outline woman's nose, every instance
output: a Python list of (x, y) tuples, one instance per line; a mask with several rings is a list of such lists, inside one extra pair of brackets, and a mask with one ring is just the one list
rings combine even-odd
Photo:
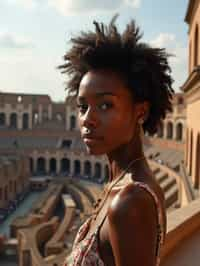
[(82, 118), (82, 125), (88, 127), (93, 127), (93, 128), (97, 127), (98, 123), (98, 116), (96, 112), (93, 108), (88, 108), (87, 112), (86, 112)]

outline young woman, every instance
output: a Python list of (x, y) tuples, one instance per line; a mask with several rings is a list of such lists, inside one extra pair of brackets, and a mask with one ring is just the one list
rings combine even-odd
[(89, 153), (95, 155), (107, 154), (109, 164), (109, 180), (102, 200), (97, 206), (93, 215), (81, 226), (76, 237), (71, 254), (65, 261), (64, 265), (69, 266), (149, 266), (159, 265), (159, 257), (166, 230), (166, 220), (163, 193), (156, 181), (151, 171), (143, 152), (141, 133), (142, 129), (151, 134), (155, 133), (162, 119), (165, 118), (166, 112), (171, 110), (171, 100), (173, 92), (169, 66), (165, 49), (155, 49), (140, 41), (141, 37), (139, 29), (132, 20), (121, 35), (116, 27), (114, 17), (109, 26), (95, 22), (95, 32), (83, 32), (76, 38), (72, 39), (73, 46), (65, 55), (66, 64), (60, 66), (64, 73), (70, 74), (67, 88), (68, 92), (76, 98), (78, 110), (78, 118), (82, 137)]

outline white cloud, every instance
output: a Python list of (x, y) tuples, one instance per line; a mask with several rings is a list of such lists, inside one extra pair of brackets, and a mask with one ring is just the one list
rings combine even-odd
[(187, 68), (188, 62), (187, 64), (188, 57), (188, 53), (187, 48), (183, 46), (181, 42), (179, 42), (174, 34), (168, 33), (160, 33), (157, 37), (150, 41), (150, 44), (154, 47), (162, 48), (166, 48), (167, 52), (168, 53), (173, 55), (173, 56), (169, 58), (169, 62), (172, 69), (172, 74), (174, 81), (175, 79), (174, 88), (176, 89), (183, 85), (184, 81), (186, 80), (187, 74)]
[(6, 2), (9, 4), (14, 5), (18, 5), (28, 9), (30, 9), (34, 8), (38, 5), (39, 1), (37, 0), (7, 0)]
[(139, 8), (141, 4), (141, 0), (0, 0), (3, 1), (7, 4), (18, 6), (28, 9), (32, 9), (37, 7), (41, 7), (41, 5), (45, 5), (55, 9), (56, 10), (61, 14), (65, 16), (65, 15), (69, 15), (76, 14), (81, 12), (86, 13), (106, 11), (115, 11), (113, 12), (119, 11), (122, 6), (125, 5), (134, 8)]
[(0, 32), (0, 47), (7, 48), (14, 48), (21, 49), (32, 48), (33, 46), (32, 42), (26, 38), (22, 36), (18, 36), (14, 34), (7, 32)]
[(133, 7), (134, 8), (139, 8), (141, 4), (141, 0), (124, 0), (125, 4), (126, 4)]
[(166, 47), (166, 45), (168, 46), (173, 43), (175, 39), (175, 35), (174, 34), (166, 33), (160, 33), (157, 37), (150, 42), (151, 45), (155, 47)]
[(120, 9), (120, 7), (124, 4), (130, 6), (134, 8), (138, 8), (140, 5), (141, 0), (114, 0), (116, 1), (110, 0), (60, 0), (48, 0), (48, 4), (49, 6), (54, 8), (63, 15), (69, 15), (81, 12), (87, 13), (103, 11), (116, 11)]

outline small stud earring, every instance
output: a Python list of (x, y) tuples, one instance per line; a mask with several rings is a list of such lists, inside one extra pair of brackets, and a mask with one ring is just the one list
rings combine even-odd
[(142, 117), (138, 119), (138, 122), (141, 126), (144, 122), (144, 118)]

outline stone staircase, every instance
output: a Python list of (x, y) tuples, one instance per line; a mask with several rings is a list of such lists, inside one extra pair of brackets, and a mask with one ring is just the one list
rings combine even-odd
[(157, 181), (162, 189), (164, 193), (165, 199), (165, 203), (167, 210), (169, 210), (173, 208), (177, 204), (178, 196), (178, 187), (175, 178), (174, 178), (170, 176), (166, 173), (162, 171), (161, 171), (159, 167), (152, 167), (152, 171)]

